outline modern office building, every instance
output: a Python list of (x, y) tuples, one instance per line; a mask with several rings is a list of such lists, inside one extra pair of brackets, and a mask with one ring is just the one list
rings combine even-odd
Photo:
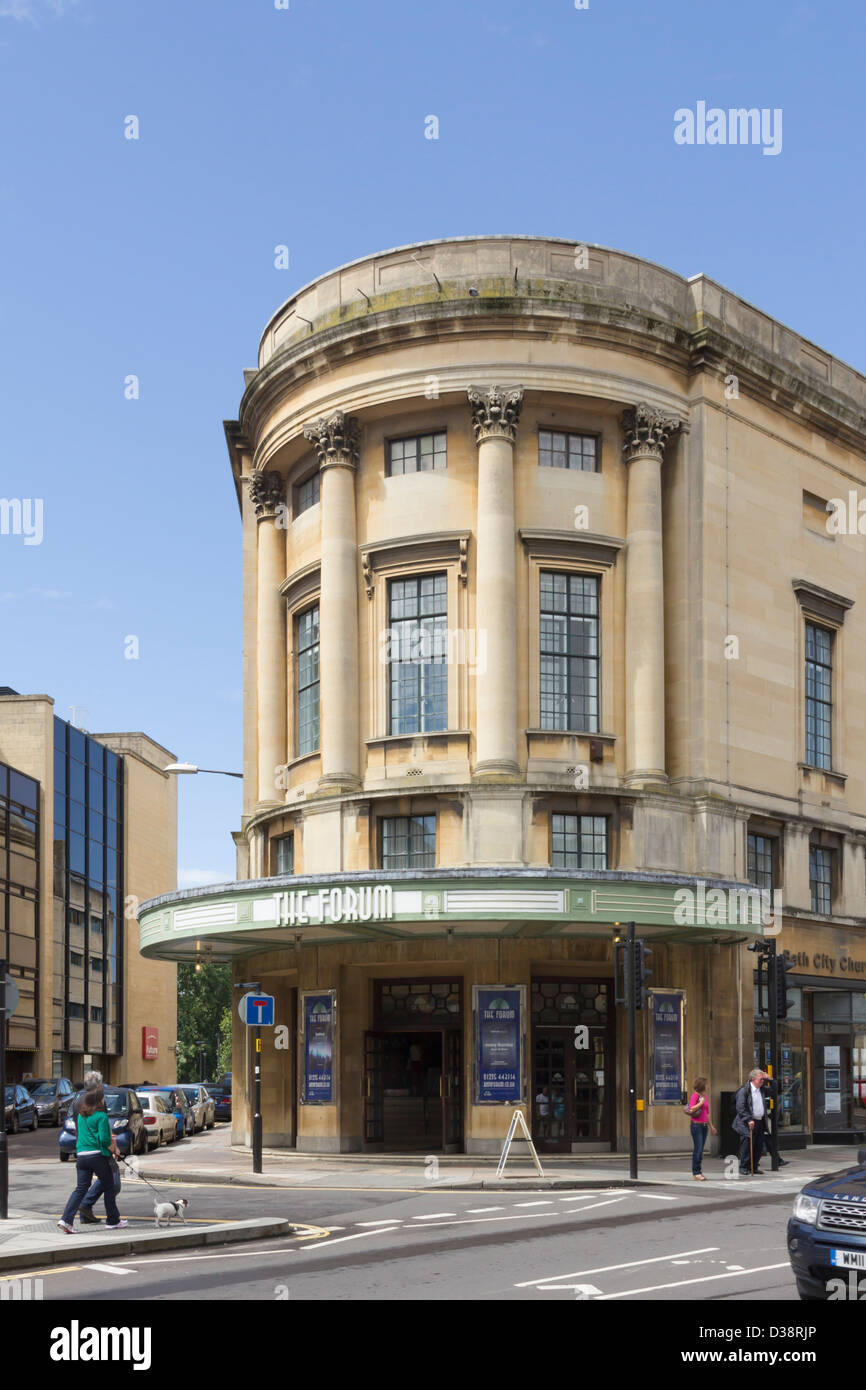
[[(243, 527), (245, 800), (236, 883), (163, 895), (142, 909), (142, 950), (155, 959), (233, 959), (239, 981), (276, 996), (276, 1028), (263, 1030), (264, 1141), (311, 1151), (498, 1151), (514, 1104), (522, 1104), (543, 1150), (624, 1147), (627, 1135), (624, 1010), (615, 1003), (614, 924), (632, 920), (649, 948), (652, 992), (639, 1027), (639, 1142), (646, 1151), (684, 1148), (683, 1087), (706, 1073), (714, 1102), (767, 1056), (749, 945), (770, 931), (792, 964), (793, 1005), (780, 1036), (780, 1126), (788, 1139), (847, 1137), (866, 1127), (866, 618), (858, 499), (866, 484), (866, 380), (840, 361), (702, 274), (689, 279), (629, 255), (555, 239), (497, 236), (422, 243), (353, 261), (303, 287), (269, 321), (227, 441)], [(246, 1133), (249, 1038), (238, 1020), (234, 1061), (236, 1138)]]
[(0, 895), (1, 954), (8, 960), (21, 997), (7, 1038), (7, 1076), (14, 1081), (33, 1075), (63, 1075), (77, 1081), (91, 1065), (102, 1072), (107, 1081), (133, 1080), (162, 1066), (168, 1076), (176, 1067), (176, 965), (143, 959), (138, 952), (137, 903), (176, 884), (176, 783), (163, 769), (173, 756), (142, 733), (92, 735), (53, 715), (53, 701), (45, 695), (21, 696), (7, 688), (0, 695)]

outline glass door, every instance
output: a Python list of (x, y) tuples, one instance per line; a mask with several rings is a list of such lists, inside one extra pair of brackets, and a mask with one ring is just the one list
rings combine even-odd
[(609, 1056), (607, 1027), (589, 1027), (589, 1050), (574, 1052), (574, 1109), (572, 1135), (574, 1141), (604, 1142), (610, 1140), (610, 1102), (612, 1075)]
[(463, 1145), (463, 1107), (462, 1040), (461, 1033), (456, 1030), (448, 1030), (444, 1032), (443, 1042), (444, 1064), (442, 1070), (442, 1118), (443, 1150), (447, 1153), (461, 1152)]
[(367, 1032), (365, 1036), (364, 1138), (365, 1147), (382, 1149), (384, 1144), (384, 1068), (385, 1040), (382, 1034)]
[(537, 1148), (546, 1152), (569, 1152), (571, 1148), (571, 1105), (573, 1061), (567, 1050), (572, 1037), (561, 1029), (539, 1029), (535, 1031), (533, 1059), (533, 1078), (532, 1135)]

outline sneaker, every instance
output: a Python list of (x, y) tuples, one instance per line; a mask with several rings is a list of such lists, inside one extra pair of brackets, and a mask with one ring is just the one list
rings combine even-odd
[(128, 1227), (128, 1221), (122, 1219), (115, 1223), (106, 1222), (106, 1229), (118, 1229)]
[(57, 1222), (58, 1228), (68, 1234), (75, 1234), (76, 1232), (74, 1226), (61, 1219)]
[(87, 1224), (101, 1224), (101, 1219), (95, 1216), (91, 1208), (82, 1208), (79, 1211), (79, 1218), (82, 1223)]

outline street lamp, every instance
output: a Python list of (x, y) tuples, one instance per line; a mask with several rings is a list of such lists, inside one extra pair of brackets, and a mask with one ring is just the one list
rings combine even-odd
[(222, 770), (206, 769), (190, 763), (185, 763), (178, 762), (167, 765), (164, 769), (164, 772), (175, 775), (187, 775), (201, 773), (207, 773), (215, 775), (225, 775), (238, 778), (243, 778), (243, 773)]
[(199, 1053), (199, 1070), (200, 1074), (199, 1079), (200, 1083), (204, 1083), (204, 1061), (207, 1044), (202, 1040), (197, 1040), (195, 1045)]

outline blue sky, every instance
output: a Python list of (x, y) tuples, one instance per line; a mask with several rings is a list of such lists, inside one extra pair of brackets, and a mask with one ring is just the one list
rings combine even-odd
[[(572, 0), (410, 3), (405, 0), (291, 0), (287, 11), (261, 0), (0, 0), (0, 398), (3, 423), (0, 496), (44, 499), (43, 542), (0, 534), (0, 685), (53, 695), (62, 717), (79, 705), (90, 730), (143, 729), (184, 759), (215, 768), (241, 768), (240, 527), (221, 426), (233, 417), (267, 317), (295, 288), (342, 262), (405, 242), (481, 232), (553, 235), (620, 248), (690, 275), (703, 271), (864, 371), (862, 262), (864, 6), (837, 4), (595, 0), (579, 11)], [(240, 783), (199, 776), (181, 785), (181, 884), (233, 877)], [(782, 109), (784, 145), (775, 158), (752, 146), (677, 146), (674, 111), (708, 105)], [(290, 269), (273, 268), (277, 244), (290, 247)], [(139, 116), (140, 140), (124, 139), (126, 116)], [(140, 399), (124, 399), (124, 380), (139, 377)], [(439, 140), (424, 139), (426, 116), (439, 118)], [(140, 641), (137, 661), (123, 656), (130, 635)]]

